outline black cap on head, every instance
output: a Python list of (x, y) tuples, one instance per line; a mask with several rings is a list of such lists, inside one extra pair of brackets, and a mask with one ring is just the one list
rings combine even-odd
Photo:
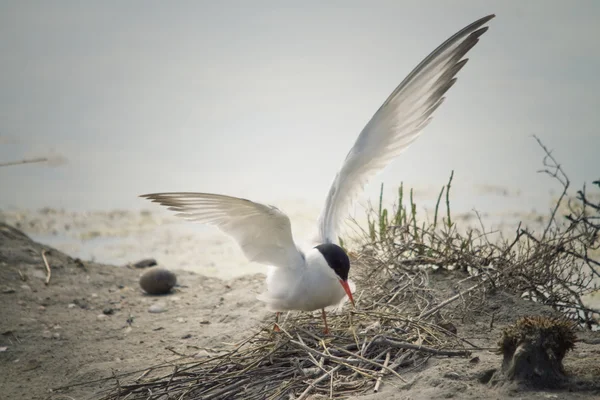
[(345, 251), (339, 246), (331, 243), (327, 243), (316, 246), (316, 247), (324, 257), (328, 264), (336, 273), (342, 280), (347, 281), (350, 267), (350, 263), (349, 258)]

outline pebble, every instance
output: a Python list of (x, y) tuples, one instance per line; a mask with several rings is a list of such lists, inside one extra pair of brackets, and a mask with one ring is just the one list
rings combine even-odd
[(110, 315), (114, 314), (114, 309), (110, 307), (107, 307), (103, 309), (103, 314), (108, 315)]
[(68, 308), (71, 309), (77, 307), (77, 305), (73, 303), (69, 303), (71, 304), (68, 304)]
[(104, 320), (108, 318), (108, 316), (104, 314), (99, 314), (98, 316), (97, 314), (97, 319), (100, 320)]
[(166, 306), (162, 303), (155, 303), (148, 308), (148, 312), (153, 313), (161, 313), (167, 311), (167, 310)]
[(15, 290), (12, 288), (5, 288), (7, 289), (3, 289), (2, 293), (4, 294), (8, 294), (15, 293)]
[(154, 267), (145, 272), (140, 278), (139, 284), (143, 290), (149, 294), (153, 294), (153, 295), (169, 293), (175, 285), (177, 281), (176, 275), (171, 271), (164, 268)]
[(48, 331), (44, 331), (42, 334), (42, 337), (48, 339), (52, 338), (52, 332)]
[(145, 268), (152, 267), (157, 265), (157, 263), (155, 259), (149, 258), (151, 259), (144, 259), (132, 264), (135, 268)]
[(29, 290), (30, 292), (31, 288), (29, 285), (28, 285), (24, 284), (19, 287), (24, 290)]

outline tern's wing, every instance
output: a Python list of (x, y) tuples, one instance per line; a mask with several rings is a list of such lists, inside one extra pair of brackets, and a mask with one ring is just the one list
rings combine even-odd
[(333, 181), (324, 208), (319, 216), (317, 241), (337, 243), (338, 230), (356, 196), (371, 177), (384, 168), (400, 153), (404, 150), (418, 137), (422, 130), (430, 121), (432, 114), (443, 101), (445, 92), (456, 82), (455, 76), (466, 63), (468, 59), (462, 59), (465, 54), (476, 45), (480, 36), (489, 28), (481, 27), (495, 16), (489, 15), (467, 26), (448, 39), (423, 60), (398, 86), (387, 99), (364, 128), (346, 158), (342, 167)]
[(215, 194), (201, 193), (174, 192), (176, 193), (162, 193), (148, 194), (140, 196), (167, 207), (171, 210), (178, 212), (176, 215), (188, 220), (213, 225), (235, 239), (248, 259), (258, 263), (280, 267), (293, 268), (303, 265), (303, 256), (298, 250), (293, 240), (290, 222), (288, 216), (275, 207), (254, 202), (244, 199)]

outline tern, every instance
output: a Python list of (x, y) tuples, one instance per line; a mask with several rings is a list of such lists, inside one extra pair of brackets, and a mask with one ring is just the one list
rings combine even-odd
[(167, 207), (185, 219), (215, 226), (235, 240), (248, 260), (267, 265), (266, 291), (257, 297), (278, 315), (283, 311), (309, 311), (321, 310), (326, 335), (328, 331), (325, 308), (343, 305), (348, 299), (354, 305), (352, 293), (353, 283), (349, 280), (350, 262), (347, 252), (338, 245), (338, 232), (350, 208), (368, 181), (383, 169), (415, 140), (431, 120), (433, 113), (444, 101), (446, 92), (455, 84), (457, 73), (464, 67), (468, 59), (463, 57), (476, 45), (488, 28), (485, 24), (496, 16), (492, 14), (475, 21), (446, 40), (413, 69), (384, 102), (361, 132), (334, 179), (317, 223), (316, 234), (307, 248), (300, 248), (293, 239), (289, 217), (277, 207), (241, 198), (209, 193), (173, 192), (147, 194), (139, 196)]

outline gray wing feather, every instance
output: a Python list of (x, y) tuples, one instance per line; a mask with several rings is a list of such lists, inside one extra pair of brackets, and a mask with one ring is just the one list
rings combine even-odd
[(221, 230), (235, 239), (245, 255), (250, 261), (279, 267), (294, 268), (303, 265), (303, 257), (295, 245), (288, 216), (275, 207), (239, 198), (222, 195), (206, 193), (180, 192), (147, 194), (140, 196), (160, 204), (177, 213), (176, 215), (187, 220), (216, 226)]
[(352, 203), (371, 177), (383, 169), (415, 140), (431, 120), (433, 112), (443, 103), (445, 94), (456, 82), (456, 74), (464, 67), (468, 59), (463, 59), (467, 52), (474, 47), (488, 28), (482, 26), (495, 16), (489, 15), (474, 22), (455, 34), (443, 43), (424, 59), (398, 86), (386, 100), (363, 129), (348, 154), (342, 167), (333, 181), (324, 207), (319, 218), (317, 241), (321, 243), (328, 242), (337, 243), (338, 229), (345, 218)]

